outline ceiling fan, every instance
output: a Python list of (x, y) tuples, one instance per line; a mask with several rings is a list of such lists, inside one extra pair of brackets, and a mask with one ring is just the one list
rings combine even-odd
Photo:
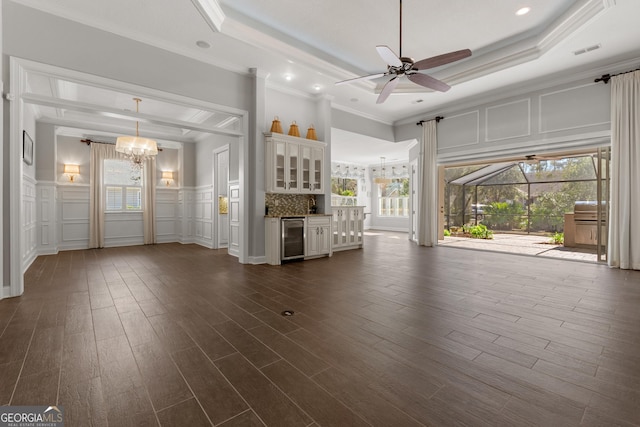
[(383, 103), (393, 91), (399, 82), (399, 77), (405, 75), (411, 81), (424, 87), (438, 91), (445, 92), (451, 89), (449, 85), (429, 75), (420, 73), (419, 71), (437, 67), (446, 64), (460, 60), (465, 58), (471, 56), (471, 51), (467, 49), (451, 52), (421, 60), (416, 62), (411, 57), (402, 57), (402, 0), (400, 0), (400, 56), (396, 55), (387, 45), (380, 45), (376, 46), (377, 51), (381, 58), (388, 64), (386, 72), (369, 75), (341, 81), (336, 83), (337, 85), (378, 78), (385, 76), (393, 76), (383, 87), (375, 103), (379, 104)]

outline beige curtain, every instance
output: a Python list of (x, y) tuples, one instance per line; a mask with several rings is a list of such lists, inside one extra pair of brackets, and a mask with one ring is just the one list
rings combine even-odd
[(100, 248), (104, 247), (104, 221), (105, 199), (103, 181), (103, 159), (116, 157), (115, 146), (107, 144), (91, 143), (90, 166), (90, 196), (89, 235), (89, 248)]
[(640, 204), (640, 70), (616, 76), (611, 79), (611, 126), (612, 130), (611, 143), (611, 185), (610, 218), (608, 245), (608, 264), (613, 267), (640, 270), (640, 224), (639, 220)]
[(156, 237), (156, 229), (155, 206), (156, 202), (155, 198), (156, 188), (156, 157), (152, 157), (144, 160), (143, 175), (143, 228), (144, 244), (154, 244), (157, 242)]
[(438, 173), (436, 160), (437, 156), (437, 128), (435, 120), (430, 120), (422, 123), (423, 131), (421, 144), (420, 161), (418, 191), (418, 244), (425, 246), (435, 246), (437, 243), (437, 223), (438, 219), (437, 208)]
[[(90, 171), (90, 212), (89, 225), (90, 231), (89, 248), (104, 248), (104, 222), (105, 198), (103, 180), (103, 165), (105, 159), (127, 159), (124, 155), (115, 151), (115, 145), (97, 143), (93, 142), (91, 146)], [(156, 159), (153, 157), (145, 161), (143, 169), (143, 237), (144, 244), (156, 244), (155, 200), (156, 182)]]

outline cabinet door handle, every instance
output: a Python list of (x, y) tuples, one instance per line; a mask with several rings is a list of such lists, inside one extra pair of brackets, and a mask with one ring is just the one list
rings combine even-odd
[(320, 228), (320, 234), (323, 235), (323, 228)]

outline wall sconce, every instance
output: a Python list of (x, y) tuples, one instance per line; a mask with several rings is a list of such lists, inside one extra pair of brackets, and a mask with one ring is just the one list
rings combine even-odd
[(69, 176), (69, 181), (73, 183), (74, 181), (74, 177), (80, 173), (79, 169), (79, 165), (73, 164), (65, 164), (64, 167), (63, 174)]
[(171, 171), (163, 171), (162, 174), (162, 179), (165, 180), (166, 180), (166, 186), (168, 186), (170, 185), (170, 181), (173, 181), (173, 172)]

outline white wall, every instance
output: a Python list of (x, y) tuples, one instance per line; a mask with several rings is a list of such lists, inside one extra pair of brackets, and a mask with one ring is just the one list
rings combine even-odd
[[(272, 121), (277, 116), (281, 123), (282, 129), (284, 134), (288, 134), (292, 122), (295, 121), (298, 126), (301, 137), (306, 137), (307, 131), (312, 124), (317, 128), (318, 124), (317, 107), (316, 100), (312, 98), (296, 96), (268, 88), (266, 94), (266, 98), (264, 132), (270, 132)], [(318, 139), (323, 139), (324, 135), (318, 135)], [(321, 129), (315, 129), (318, 133), (322, 133)]]
[(215, 228), (213, 211), (215, 206), (213, 182), (213, 151), (228, 144), (229, 148), (229, 180), (237, 180), (239, 175), (239, 142), (236, 138), (219, 135), (211, 135), (195, 144), (195, 158), (196, 186), (184, 195), (190, 200), (194, 210), (188, 213), (188, 228), (193, 237), (193, 241), (203, 246), (211, 248), (216, 247), (216, 239), (219, 237), (214, 235)]
[[(193, 98), (246, 111), (251, 99), (247, 75), (229, 71), (155, 47), (85, 25), (58, 17), (12, 2), (2, 2), (2, 81), (9, 82), (9, 55), (21, 58)], [(55, 222), (55, 226), (47, 226), (48, 232), (45, 236), (40, 236), (40, 243), (46, 251), (54, 250), (59, 240), (78, 247), (83, 239), (73, 234), (81, 228), (79, 224), (74, 224), (75, 229), (73, 233), (69, 224), (63, 228), (58, 227), (59, 212), (55, 208), (38, 206), (41, 224)], [(19, 246), (9, 240), (9, 148), (9, 144), (3, 144), (3, 262), (4, 283), (8, 283), (10, 271), (10, 250)], [(39, 172), (37, 187), (41, 190), (43, 204), (48, 197), (54, 197), (59, 173), (59, 164), (50, 164)], [(182, 154), (181, 162), (189, 166), (195, 166), (195, 149), (186, 149)], [(195, 186), (195, 167), (190, 167), (179, 185)], [(188, 209), (180, 205), (178, 210), (179, 220), (176, 230), (181, 234)], [(70, 201), (71, 194), (58, 194), (58, 201), (66, 206)], [(189, 196), (179, 192), (176, 196), (178, 203), (189, 203)], [(3, 128), (3, 141), (9, 141), (9, 126)], [(9, 110), (4, 110), (4, 123), (10, 123)], [(76, 212), (64, 220), (79, 220)], [(63, 237), (73, 237), (80, 240), (62, 240)], [(86, 199), (84, 195), (76, 194), (72, 196)], [(75, 188), (81, 193), (80, 181)], [(53, 187), (46, 187), (45, 182), (52, 183)], [(66, 234), (57, 235), (58, 228)], [(55, 149), (49, 144), (48, 149)]]
[[(28, 106), (23, 109), (23, 114), (22, 129), (27, 132), (33, 142), (32, 161), (31, 166), (22, 161), (22, 197), (21, 220), (21, 251), (22, 271), (24, 272), (36, 258), (37, 254), (36, 248), (37, 244), (37, 231), (36, 192), (36, 167), (38, 163), (38, 139), (36, 133), (36, 125), (34, 112), (32, 106)], [(23, 158), (25, 148), (23, 139)]]
[[(561, 151), (607, 145), (610, 137), (610, 87), (601, 83), (595, 83), (591, 80), (581, 80), (570, 83), (512, 96), (493, 102), (441, 113), (445, 118), (438, 123), (438, 162), (444, 164), (503, 158), (510, 156), (522, 156), (553, 151)], [(399, 126), (395, 135), (410, 136), (420, 139), (422, 129), (413, 122)], [(417, 151), (411, 153), (412, 159), (418, 155)]]
[(195, 187), (199, 187), (213, 184), (213, 150), (221, 147), (228, 144), (230, 148), (229, 159), (229, 163), (230, 167), (229, 172), (230, 180), (237, 180), (239, 173), (238, 164), (239, 166), (239, 144), (237, 138), (220, 135), (211, 135), (195, 144), (195, 164), (196, 178)]
[(390, 124), (383, 123), (350, 113), (332, 108), (332, 114), (331, 127), (359, 134), (368, 136), (379, 139), (395, 142), (412, 139), (415, 137), (403, 138), (398, 138), (395, 134), (395, 128)]
[[(53, 65), (203, 100), (244, 110), (248, 109), (246, 103), (249, 97), (247, 76), (229, 71), (155, 47), (72, 21), (58, 17), (12, 2), (2, 2), (3, 12), (4, 54)], [(3, 66), (7, 69), (9, 61), (5, 59)]]
[[(54, 181), (42, 180), (37, 181), (37, 207), (38, 229), (37, 254), (51, 254), (61, 250), (84, 249), (89, 246), (89, 194), (90, 146), (81, 142), (78, 137), (60, 135), (52, 140), (43, 139), (55, 149), (47, 148), (47, 152), (53, 152), (54, 156), (40, 159), (36, 175), (44, 178), (53, 174)], [(156, 214), (157, 238), (159, 243), (179, 241), (181, 237), (182, 225), (179, 218), (182, 208), (179, 204), (179, 187), (181, 166), (179, 149), (163, 148), (157, 155), (156, 194)], [(105, 247), (143, 244), (142, 213), (109, 213), (105, 215)], [(64, 164), (79, 164), (80, 174), (74, 178), (73, 184), (63, 173)], [(167, 187), (161, 176), (161, 170), (172, 170), (176, 179)], [(54, 135), (49, 127), (40, 124), (37, 128), (43, 130), (45, 135)]]

